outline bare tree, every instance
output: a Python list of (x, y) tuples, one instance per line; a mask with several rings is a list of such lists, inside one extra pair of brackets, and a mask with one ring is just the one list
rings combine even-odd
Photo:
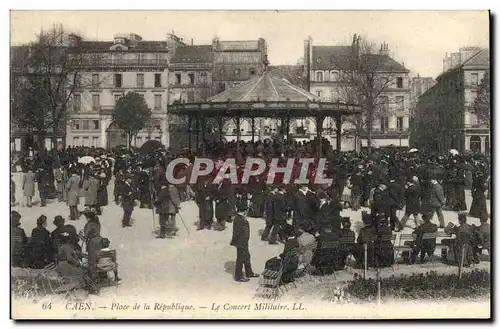
[(389, 114), (389, 105), (397, 102), (388, 100), (390, 99), (384, 95), (395, 84), (398, 76), (404, 68), (386, 54), (379, 54), (374, 43), (364, 40), (355, 34), (353, 40), (350, 53), (344, 58), (332, 57), (332, 62), (338, 67), (343, 69), (340, 75), (339, 99), (349, 103), (353, 102), (358, 104), (362, 107), (363, 115), (350, 118), (350, 122), (354, 125), (357, 136), (365, 134), (367, 135), (368, 152), (371, 153), (373, 127), (375, 120), (380, 118)]
[(83, 86), (84, 82), (81, 74), (83, 67), (89, 58), (85, 48), (81, 44), (81, 37), (67, 32), (62, 25), (55, 25), (47, 31), (41, 31), (36, 37), (35, 41), (19, 47), (11, 60), (11, 64), (13, 72), (11, 82), (12, 88), (11, 99), (12, 119), (21, 127), (31, 132), (38, 137), (39, 142), (43, 141), (46, 135), (51, 134), (53, 148), (55, 148), (58, 136), (64, 136), (70, 112), (70, 107), (75, 91)]

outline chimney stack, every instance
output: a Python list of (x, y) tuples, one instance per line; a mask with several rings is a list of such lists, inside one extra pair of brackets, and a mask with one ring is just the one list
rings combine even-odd
[(193, 38), (191, 38), (191, 46), (193, 46)]
[(381, 47), (379, 53), (380, 55), (384, 55), (388, 56), (390, 55), (390, 51), (387, 43), (384, 41), (381, 45)]

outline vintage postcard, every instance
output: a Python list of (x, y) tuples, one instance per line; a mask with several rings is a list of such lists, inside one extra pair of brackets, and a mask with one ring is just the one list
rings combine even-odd
[(10, 61), (10, 243), (12, 319), (415, 319), (464, 318), (487, 319), (491, 318), (491, 240), (490, 19), (489, 11), (11, 11)]

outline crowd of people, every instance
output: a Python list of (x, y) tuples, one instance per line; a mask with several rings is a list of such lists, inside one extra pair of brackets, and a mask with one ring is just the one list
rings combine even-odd
[[(80, 196), (85, 195), (85, 215), (96, 219), (108, 204), (108, 187), (114, 175), (113, 201), (123, 208), (122, 228), (133, 226), (131, 219), (136, 203), (142, 208), (155, 209), (160, 219), (160, 231), (157, 237), (162, 239), (176, 237), (178, 230), (175, 219), (183, 201), (194, 199), (199, 209), (198, 230), (225, 230), (228, 223), (233, 223), (233, 244), (237, 249), (235, 280), (242, 282), (257, 276), (251, 269), (248, 246), (249, 226), (246, 217), (261, 217), (265, 219), (265, 227), (261, 238), (270, 244), (285, 243), (283, 254), (268, 261), (265, 267), (271, 269), (282, 266), (285, 259), (288, 274), (312, 265), (322, 274), (344, 268), (348, 255), (353, 254), (359, 266), (364, 260), (363, 244), (368, 243), (368, 264), (375, 266), (390, 266), (394, 260), (392, 243), (385, 238), (373, 239), (374, 236), (385, 237), (403, 229), (413, 220), (417, 238), (412, 244), (412, 252), (407, 256), (408, 262), (415, 262), (418, 255), (432, 254), (435, 250), (426, 242), (424, 246), (418, 241), (422, 234), (442, 229), (457, 234), (449, 250), (459, 250), (465, 243), (471, 251), (465, 263), (477, 261), (478, 245), (489, 250), (489, 226), (485, 192), (490, 193), (490, 158), (480, 154), (428, 153), (420, 151), (410, 152), (396, 149), (376, 150), (370, 155), (365, 152), (336, 152), (325, 138), (320, 144), (317, 140), (306, 142), (261, 141), (255, 142), (218, 142), (202, 143), (196, 152), (189, 150), (174, 152), (160, 147), (143, 150), (120, 148), (109, 150), (79, 147), (50, 152), (43, 152), (20, 160), (23, 173), (22, 188), (26, 206), (30, 208), (37, 181), (41, 201), (40, 206), (45, 207), (47, 198), (56, 198), (69, 206), (69, 220), (74, 221), (80, 217), (79, 206)], [(331, 185), (315, 185), (312, 178), (317, 174), (314, 164), (309, 171), (310, 184), (284, 185), (277, 176), (273, 184), (266, 184), (266, 171), (248, 184), (233, 184), (227, 179), (213, 185), (214, 175), (201, 178), (194, 184), (173, 185), (164, 177), (169, 161), (183, 156), (193, 161), (197, 157), (212, 158), (215, 164), (232, 156), (240, 168), (248, 157), (260, 157), (268, 163), (274, 158), (280, 158), (283, 163), (288, 159), (323, 157), (327, 159), (327, 167), (323, 175), (334, 180)], [(44, 237), (47, 252), (43, 262), (38, 261), (43, 257), (31, 255), (29, 246), (21, 249), (29, 255), (27, 263), (36, 268), (53, 260), (61, 253), (61, 244), (57, 248)], [(350, 218), (342, 217), (341, 212), (346, 206), (357, 212), (365, 208), (360, 215), (364, 226), (357, 236), (357, 242), (352, 247), (348, 240), (355, 240)], [(471, 190), (473, 200), (468, 215), (481, 219), (481, 227), (467, 225), (465, 189)], [(459, 226), (453, 227), (444, 223), (443, 208), (459, 212)], [(324, 253), (321, 244), (343, 241), (333, 252)], [(11, 215), (13, 231), (21, 237), (18, 215)], [(36, 236), (49, 236), (43, 229), (46, 218), (39, 217), (40, 229), (32, 233)], [(67, 244), (75, 246), (74, 232), (65, 230)], [(293, 259), (287, 259), (286, 255), (297, 246), (303, 251)], [(100, 229), (85, 233), (86, 239), (100, 233)], [(175, 175), (181, 175), (190, 167), (178, 167)], [(314, 253), (307, 247), (314, 243), (318, 246)], [(454, 254), (446, 259), (453, 263), (457, 258)], [(437, 214), (439, 227), (431, 222)], [(398, 212), (403, 210), (405, 214), (399, 219)], [(91, 249), (100, 250), (96, 243)], [(14, 184), (11, 195), (15, 195)], [(95, 279), (95, 273), (88, 276)]]

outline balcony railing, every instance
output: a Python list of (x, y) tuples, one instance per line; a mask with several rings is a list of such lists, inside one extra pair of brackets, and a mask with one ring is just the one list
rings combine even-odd
[(84, 60), (84, 65), (89, 66), (168, 66), (168, 59), (91, 59)]

